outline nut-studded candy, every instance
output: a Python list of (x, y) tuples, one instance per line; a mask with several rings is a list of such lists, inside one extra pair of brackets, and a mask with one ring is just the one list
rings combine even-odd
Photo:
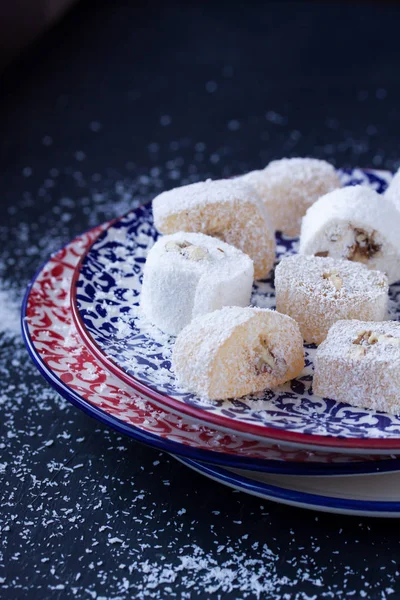
[(348, 403), (352, 405), (400, 415), (400, 323), (395, 321), (373, 322), (351, 320), (336, 322), (330, 329), (327, 337), (317, 350), (315, 361), (315, 371), (313, 383), (313, 394)]
[(221, 239), (248, 254), (254, 263), (255, 278), (259, 279), (267, 276), (273, 265), (275, 258), (275, 240), (274, 231), (264, 205), (253, 188), (245, 183), (232, 179), (201, 182), (184, 186), (162, 193), (153, 200), (153, 213), (155, 226), (162, 233), (170, 234), (179, 231), (201, 232)]
[(302, 223), (299, 252), (302, 254), (345, 259), (363, 263), (370, 269), (375, 269), (386, 273), (390, 284), (400, 279), (400, 214), (392, 204), (372, 189), (362, 186), (353, 186), (334, 191), (324, 196), (308, 209)]
[(245, 306), (249, 304), (253, 280), (253, 264), (251, 259), (238, 249), (212, 237), (199, 233), (178, 232), (172, 235), (160, 237), (150, 251), (144, 269), (140, 303), (143, 314), (154, 324), (166, 333), (175, 335), (195, 317), (228, 305)]
[(304, 355), (302, 337), (295, 321), (289, 317), (268, 309), (227, 307), (195, 319), (179, 334), (173, 352), (172, 364), (180, 386), (200, 396), (212, 399), (222, 399), (233, 398), (275, 387), (299, 375), (304, 368)]
[(309, 158), (285, 158), (271, 162), (264, 170), (253, 171), (240, 178), (254, 187), (265, 204), (275, 229), (291, 236), (297, 236), (300, 232), (301, 219), (309, 206), (321, 196), (341, 186), (339, 178), (333, 166), (325, 161)]
[(336, 321), (344, 319), (358, 319), (366, 321), (384, 320), (387, 315), (388, 293), (388, 281), (386, 275), (379, 271), (368, 270), (364, 264), (343, 260), (310, 256), (295, 255), (281, 260), (275, 271), (276, 306), (278, 311), (290, 316), (298, 322), (304, 339), (308, 343), (320, 344), (325, 338), (329, 329)]

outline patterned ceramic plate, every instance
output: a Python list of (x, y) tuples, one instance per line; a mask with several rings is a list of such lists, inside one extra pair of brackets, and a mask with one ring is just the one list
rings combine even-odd
[[(147, 205), (133, 211), (110, 225), (96, 240), (83, 258), (74, 278), (72, 297), (72, 308), (78, 329), (88, 347), (105, 366), (129, 385), (157, 403), (179, 414), (188, 416), (226, 431), (233, 431), (260, 439), (273, 439), (288, 443), (303, 444), (310, 448), (317, 446), (345, 450), (349, 448), (362, 452), (389, 450), (400, 453), (400, 418), (357, 408), (313, 395), (311, 385), (312, 381), (314, 346), (306, 346), (306, 367), (301, 377), (286, 384), (273, 391), (267, 390), (262, 394), (226, 401), (208, 401), (195, 396), (178, 387), (171, 369), (171, 350), (174, 339), (162, 333), (140, 315), (139, 298), (143, 268), (147, 253), (157, 237), (152, 219), (151, 206)], [(382, 193), (391, 175), (384, 172), (354, 170), (340, 173), (344, 184), (363, 183)], [(274, 307), (273, 278), (255, 283), (252, 299), (253, 304), (264, 307)], [(277, 257), (295, 253), (298, 240), (277, 236)], [(400, 294), (400, 283), (391, 287), (392, 306), (396, 306), (396, 301)], [(400, 306), (398, 302), (392, 318), (399, 318)]]
[(25, 342), (32, 358), (42, 374), (60, 394), (92, 416), (123, 433), (148, 444), (169, 452), (213, 463), (267, 472), (315, 475), (322, 474), (334, 475), (342, 473), (357, 474), (400, 469), (400, 459), (391, 459), (385, 455), (374, 456), (342, 455), (335, 453), (310, 452), (290, 447), (282, 447), (233, 435), (227, 435), (206, 426), (201, 426), (165, 411), (145, 400), (101, 366), (82, 343), (73, 321), (70, 308), (70, 295), (71, 281), (76, 264), (84, 251), (102, 229), (98, 228), (75, 240), (51, 258), (38, 273), (27, 291), (22, 310), (22, 328)]
[(394, 518), (400, 517), (400, 473), (390, 473), (358, 476), (358, 477), (310, 477), (278, 475), (273, 474), (245, 472), (235, 469), (228, 469), (204, 464), (188, 459), (178, 459), (182, 463), (203, 475), (232, 488), (271, 501), (297, 507), (338, 514)]

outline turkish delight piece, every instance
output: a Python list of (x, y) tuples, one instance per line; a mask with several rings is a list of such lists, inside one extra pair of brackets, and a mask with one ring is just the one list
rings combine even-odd
[(252, 260), (238, 249), (220, 240), (200, 233), (179, 232), (172, 235), (160, 237), (149, 252), (144, 269), (140, 302), (142, 312), (150, 321), (164, 332), (175, 336), (195, 317), (229, 305), (247, 306), (250, 301), (254, 271)]
[(386, 275), (380, 271), (370, 270), (363, 264), (344, 260), (311, 256), (294, 255), (281, 260), (275, 271), (276, 308), (280, 312), (288, 315), (297, 321), (304, 339), (307, 343), (320, 344), (326, 337), (330, 328), (336, 321), (346, 319), (357, 319), (365, 321), (380, 321), (386, 319), (388, 303), (388, 281)]
[(240, 178), (254, 187), (265, 204), (271, 219), (274, 228), (290, 236), (298, 236), (300, 232), (301, 220), (307, 209), (311, 205), (321, 196), (341, 186), (339, 178), (333, 166), (326, 161), (310, 158), (285, 158), (270, 162), (265, 169), (249, 172)]
[(335, 323), (331, 328), (325, 341), (318, 347), (315, 360), (315, 371), (313, 383), (314, 394), (330, 398), (356, 406), (400, 415), (400, 323), (395, 321), (373, 322), (354, 320), (348, 321), (343, 320)]
[(268, 309), (231, 307), (226, 307), (222, 309), (195, 319), (178, 335), (173, 352), (172, 365), (180, 385), (195, 394), (212, 399), (225, 399), (238, 397), (275, 387), (299, 375), (304, 367), (304, 354), (302, 337), (296, 322), (289, 317)]

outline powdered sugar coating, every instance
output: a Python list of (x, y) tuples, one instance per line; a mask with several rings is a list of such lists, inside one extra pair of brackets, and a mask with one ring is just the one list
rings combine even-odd
[(391, 201), (394, 205), (396, 209), (400, 211), (400, 168), (395, 174), (384, 194), (385, 198)]
[(396, 321), (370, 322), (352, 320), (350, 321), (339, 321), (332, 326), (326, 339), (319, 347), (316, 354), (313, 392), (323, 397), (329, 397), (355, 406), (388, 412), (394, 414), (400, 414), (400, 323)]
[(270, 309), (226, 307), (222, 309), (198, 318), (185, 328), (178, 337), (173, 351), (172, 364), (180, 385), (204, 397), (212, 399), (221, 399), (241, 396), (277, 386), (300, 374), (304, 367), (304, 354), (301, 334), (295, 320)]
[(388, 303), (388, 281), (386, 275), (378, 271), (369, 270), (366, 266), (360, 263), (343, 260), (310, 256), (296, 255), (282, 259), (275, 271), (275, 285), (277, 310), (294, 318), (298, 323), (304, 339), (308, 343), (320, 344), (325, 338), (331, 326), (337, 321), (343, 319), (358, 319), (368, 321), (378, 321), (386, 319)]
[(163, 231), (163, 223), (170, 217), (176, 214), (177, 211), (189, 211), (200, 206), (205, 207), (212, 203), (229, 203), (233, 204), (238, 201), (259, 203), (259, 199), (257, 193), (246, 184), (236, 179), (226, 179), (216, 180), (206, 179), (208, 180), (174, 188), (168, 191), (163, 192), (153, 199), (152, 207), (155, 226), (158, 230)]
[(259, 279), (267, 276), (273, 265), (275, 257), (275, 240), (274, 231), (266, 209), (255, 190), (249, 185), (236, 179), (229, 180), (209, 180), (176, 188), (161, 194), (153, 200), (153, 214), (155, 227), (162, 233), (170, 234), (180, 231), (200, 232), (220, 238), (245, 252), (254, 261), (255, 277)]
[(240, 179), (254, 187), (263, 201), (269, 213), (275, 229), (292, 236), (298, 235), (300, 231), (301, 219), (309, 206), (321, 196), (341, 186), (340, 180), (333, 166), (325, 161), (312, 158), (284, 158), (269, 163), (265, 169), (253, 171), (244, 175)]
[[(309, 208), (302, 222), (299, 252), (306, 255), (314, 255), (318, 253), (331, 257), (358, 260), (365, 263), (368, 268), (380, 270), (388, 275), (389, 284), (400, 279), (400, 214), (390, 202), (386, 202), (379, 193), (364, 186), (358, 185), (340, 189), (325, 195)], [(369, 255), (362, 256), (355, 252), (356, 239), (360, 232), (364, 232), (371, 242), (372, 249)]]
[(141, 295), (141, 308), (144, 315), (165, 333), (176, 335), (195, 317), (228, 305), (247, 306), (250, 301), (254, 271), (252, 260), (238, 249), (215, 238), (199, 233), (177, 232), (179, 233), (161, 237), (150, 250), (143, 272), (143, 281)]

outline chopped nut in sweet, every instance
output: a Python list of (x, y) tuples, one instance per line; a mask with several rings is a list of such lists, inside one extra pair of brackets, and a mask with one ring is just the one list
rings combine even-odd
[[(376, 336), (373, 337), (372, 331), (368, 330), (370, 331), (362, 331), (358, 333), (356, 339), (351, 343), (356, 344), (364, 344), (362, 345), (374, 343), (375, 337)], [(374, 340), (371, 343), (370, 339)]]
[(335, 289), (339, 291), (343, 286), (343, 280), (339, 275), (337, 270), (332, 268), (330, 272), (323, 273), (323, 278), (329, 281), (335, 288)]
[(207, 259), (205, 258), (209, 257), (209, 253), (207, 249), (205, 248), (199, 247), (201, 246), (190, 245), (190, 246), (185, 248), (182, 252), (183, 256), (191, 260), (197, 261)]
[(177, 252), (186, 258), (196, 261), (206, 259), (209, 255), (208, 249), (197, 246), (185, 240), (181, 242), (173, 241), (168, 241), (164, 247), (167, 252)]
[(355, 240), (353, 244), (349, 249), (347, 258), (350, 260), (366, 263), (381, 250), (381, 245), (376, 243), (374, 239), (375, 231), (372, 231), (370, 234), (363, 230), (355, 228), (354, 231)]
[(369, 330), (358, 333), (357, 338), (353, 342), (353, 344), (359, 344), (365, 347), (371, 346), (375, 344), (400, 344), (400, 337), (394, 337), (393, 335), (385, 333), (379, 333)]
[(287, 365), (284, 359), (274, 355), (269, 348), (268, 340), (264, 338), (260, 338), (258, 344), (255, 349), (255, 353), (256, 357), (255, 362), (255, 366), (257, 374), (268, 372), (277, 376), (283, 376), (287, 369)]
[(171, 240), (166, 243), (164, 247), (166, 252), (180, 252), (181, 254), (181, 251), (189, 246), (191, 246), (191, 244), (185, 240), (178, 242), (180, 241)]

